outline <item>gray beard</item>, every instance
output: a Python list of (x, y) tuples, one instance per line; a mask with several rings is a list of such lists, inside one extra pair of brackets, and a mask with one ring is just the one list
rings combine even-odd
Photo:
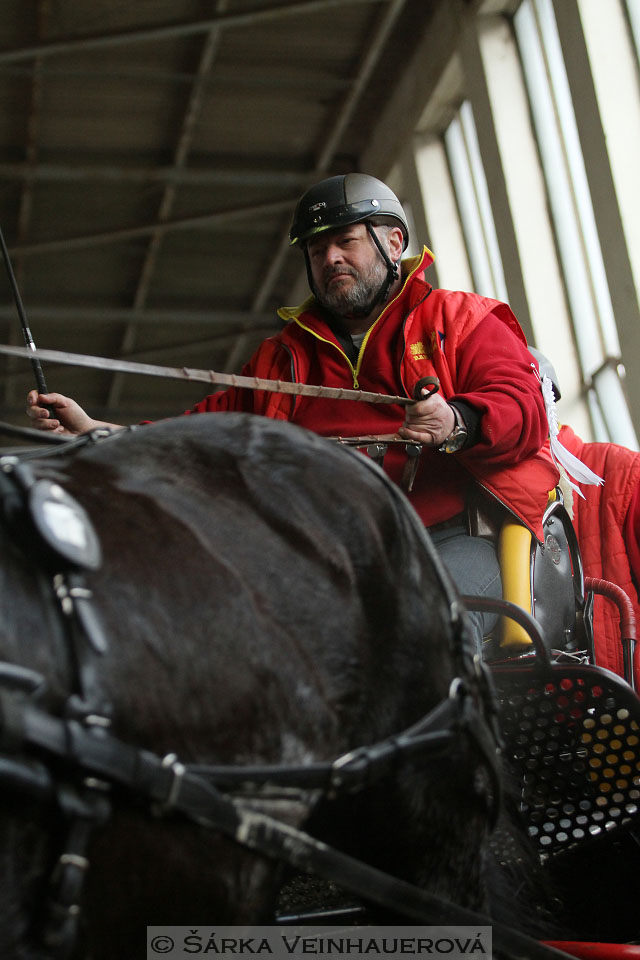
[[(366, 314), (372, 309), (374, 300), (377, 295), (387, 276), (386, 266), (380, 262), (376, 262), (365, 272), (359, 272), (352, 268), (348, 268), (348, 272), (356, 281), (346, 289), (341, 288), (325, 290), (321, 293), (316, 293), (316, 297), (323, 307), (338, 316), (347, 317)], [(324, 278), (324, 284), (328, 282), (333, 272), (329, 270)], [(345, 272), (342, 268), (336, 272)]]

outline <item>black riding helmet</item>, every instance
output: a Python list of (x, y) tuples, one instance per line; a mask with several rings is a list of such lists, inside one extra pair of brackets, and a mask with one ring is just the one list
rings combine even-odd
[(406, 216), (398, 199), (391, 189), (381, 181), (369, 175), (357, 173), (350, 173), (325, 179), (308, 189), (298, 202), (290, 232), (290, 243), (303, 245), (313, 236), (323, 231), (377, 218), (392, 218), (402, 230), (404, 238), (403, 250), (408, 245), (409, 231)]
[(387, 276), (376, 296), (360, 313), (371, 312), (376, 303), (385, 300), (392, 284), (399, 277), (398, 266), (391, 261), (373, 228), (374, 224), (387, 223), (399, 226), (403, 234), (403, 251), (407, 247), (409, 236), (407, 218), (397, 197), (389, 187), (381, 181), (369, 175), (358, 173), (350, 173), (327, 178), (309, 188), (298, 202), (290, 232), (290, 243), (299, 245), (304, 251), (310, 289), (315, 293), (309, 260), (306, 247), (309, 239), (325, 231), (363, 222), (387, 267)]

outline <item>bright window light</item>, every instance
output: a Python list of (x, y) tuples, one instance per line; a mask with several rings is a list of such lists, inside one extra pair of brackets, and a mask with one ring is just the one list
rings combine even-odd
[(586, 43), (614, 183), (638, 299), (640, 300), (640, 192), (638, 188), (638, 172), (640, 168), (640, 89), (637, 59), (638, 55), (629, 26), (635, 29), (636, 44), (640, 27), (640, 0), (628, 0), (626, 6), (630, 17), (627, 21), (623, 4), (618, 0), (608, 0), (604, 16), (602, 3), (597, 0), (579, 0), (578, 6)]
[(481, 162), (476, 131), (470, 104), (466, 101), (447, 129), (444, 139), (460, 213), (461, 220), (474, 280), (474, 287), (477, 292), (503, 301), (507, 300), (507, 292), (484, 170)]
[(481, 17), (479, 28), (479, 41), (509, 204), (535, 344), (552, 362), (562, 388), (560, 414), (586, 439), (592, 436), (591, 416), (585, 400), (581, 373), (577, 359), (572, 324), (557, 255), (553, 228), (549, 214), (545, 182), (530, 116), (526, 89), (514, 36), (509, 21), (502, 16)]
[(636, 58), (640, 59), (640, 0), (626, 0), (626, 10), (629, 21), (636, 52)]
[(415, 143), (415, 163), (422, 194), (428, 228), (427, 244), (435, 254), (439, 285), (446, 289), (473, 290), (473, 280), (464, 240), (444, 146), (440, 137), (424, 138), (418, 137)]
[[(518, 9), (514, 21), (549, 198), (584, 380), (594, 386), (602, 412), (626, 408), (626, 417), (616, 419), (616, 441), (637, 448), (637, 440), (631, 425), (622, 385), (616, 371), (620, 348), (572, 105), (551, 0), (525, 0)], [(607, 426), (611, 428), (615, 419), (605, 416)]]

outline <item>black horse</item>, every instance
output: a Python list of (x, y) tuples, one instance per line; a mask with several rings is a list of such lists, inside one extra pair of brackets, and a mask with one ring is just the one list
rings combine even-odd
[[(169, 420), (29, 458), (24, 489), (44, 479), (76, 500), (91, 519), (103, 552), (101, 568), (83, 572), (81, 589), (91, 589), (90, 615), (98, 614), (108, 650), (91, 655), (91, 684), (112, 711), (111, 736), (161, 757), (174, 753), (183, 764), (312, 766), (404, 730), (449, 697), (452, 682), (459, 676), (472, 688), (472, 645), (451, 586), (415, 515), (397, 488), (366, 458), (296, 427), (246, 415), (224, 414)], [(160, 818), (123, 788), (110, 789), (110, 815), (91, 832), (87, 853), (90, 865), (82, 891), (82, 934), (77, 954), (97, 959), (129, 955), (150, 923), (254, 923), (272, 920), (281, 877), (279, 864), (179, 815)], [(419, 754), (396, 761), (391, 773), (361, 793), (329, 801), (315, 789), (253, 800), (257, 808), (298, 828), (313, 818), (316, 831), (364, 861), (463, 907), (482, 910), (486, 901), (482, 872), (492, 799), (485, 752), (464, 732), (436, 758)], [(37, 702), (48, 715), (63, 716), (77, 687), (79, 667), (69, 643), (69, 629), (53, 598), (52, 577), (59, 565), (55, 552), (30, 531), (29, 508), (13, 502), (19, 494), (4, 490), (5, 518), (0, 525), (0, 658), (47, 680)], [(68, 827), (69, 812), (58, 796), (50, 802), (0, 783), (0, 955), (7, 960), (47, 956), (39, 947), (48, 914), (52, 872)], [(86, 777), (58, 759), (53, 771), (69, 789)], [(2, 734), (2, 752), (17, 750)]]

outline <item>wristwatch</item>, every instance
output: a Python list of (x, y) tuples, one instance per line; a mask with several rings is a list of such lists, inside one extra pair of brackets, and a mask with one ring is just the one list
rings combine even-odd
[(453, 453), (458, 451), (466, 444), (468, 437), (468, 430), (459, 412), (452, 403), (450, 406), (453, 411), (455, 419), (455, 425), (452, 431), (449, 435), (438, 448), (439, 452), (448, 453)]

